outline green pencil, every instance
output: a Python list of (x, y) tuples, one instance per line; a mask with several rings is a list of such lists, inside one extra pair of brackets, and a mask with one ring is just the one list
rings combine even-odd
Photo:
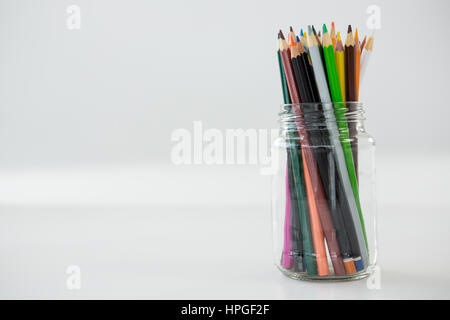
[[(301, 237), (303, 252), (303, 260), (305, 265), (306, 271), (309, 275), (317, 275), (318, 271), (311, 231), (310, 226), (309, 208), (307, 200), (303, 163), (301, 152), (301, 148), (295, 124), (293, 124), (294, 128), (288, 128), (287, 133), (288, 141), (287, 146), (288, 150), (288, 154), (291, 159), (292, 169), (294, 180), (295, 189), (297, 197), (298, 211), (300, 223), (300, 228), (297, 232), (301, 233)], [(284, 78), (287, 85), (286, 71), (284, 67), (283, 60), (282, 51), (288, 54), (289, 50), (283, 36), (280, 40), (280, 46), (279, 51), (282, 62), (280, 67), (282, 71), (282, 82)], [(287, 64), (291, 63), (290, 58), (284, 60)], [(288, 91), (287, 94), (290, 98), (289, 87), (287, 87)], [(287, 110), (288, 112), (292, 112), (292, 110)]]
[(351, 145), (349, 141), (349, 130), (347, 120), (345, 115), (346, 109), (341, 93), (335, 58), (334, 51), (331, 39), (327, 31), (325, 23), (323, 26), (323, 49), (332, 101), (335, 109), (335, 114), (339, 128), (340, 138), (344, 153), (348, 172), (351, 184), (358, 210), (361, 225), (363, 232), (366, 247), (368, 253), (368, 244), (364, 221), (361, 208), (359, 196), (358, 185)]

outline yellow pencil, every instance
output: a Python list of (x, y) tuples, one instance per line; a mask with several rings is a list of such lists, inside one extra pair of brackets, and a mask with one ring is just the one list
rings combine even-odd
[(346, 88), (345, 59), (344, 49), (341, 38), (340, 34), (338, 31), (337, 38), (335, 52), (335, 56), (336, 64), (338, 75), (341, 92), (343, 101), (347, 100), (346, 99)]

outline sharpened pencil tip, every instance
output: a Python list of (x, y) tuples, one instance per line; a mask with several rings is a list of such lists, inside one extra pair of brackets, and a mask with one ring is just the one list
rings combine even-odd
[(331, 23), (332, 28), (335, 28), (335, 24), (333, 20)]
[(352, 28), (350, 24), (348, 27), (348, 33), (352, 33)]
[(293, 28), (294, 27), (290, 26), (290, 32), (293, 32)]
[(308, 26), (308, 34), (311, 35), (313, 33), (312, 28), (309, 24)]
[(303, 29), (301, 29), (300, 34), (302, 36), (304, 36)]
[(312, 24), (312, 31), (314, 35), (317, 35), (316, 31), (314, 26)]
[(327, 29), (326, 24), (323, 24), (323, 34), (327, 33)]
[(337, 41), (341, 41), (340, 31), (339, 33), (338, 31), (337, 36)]
[(280, 30), (279, 33), (281, 39), (285, 40), (285, 38), (283, 34), (282, 30)]
[(358, 38), (358, 30), (356, 27), (355, 32), (355, 34), (354, 36), (357, 40)]

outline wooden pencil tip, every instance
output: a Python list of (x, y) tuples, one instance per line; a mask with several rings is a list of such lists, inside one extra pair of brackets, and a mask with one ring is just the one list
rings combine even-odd
[(333, 20), (331, 23), (332, 28), (335, 28), (335, 24)]
[(323, 24), (323, 34), (327, 33), (327, 31), (326, 24)]
[(293, 28), (294, 27), (290, 26), (290, 32), (293, 32)]
[(312, 24), (311, 28), (312, 26), (312, 31), (314, 35), (317, 35), (316, 31), (314, 26)]
[(288, 43), (290, 47), (295, 46), (295, 40), (293, 36), (292, 36), (290, 32), (288, 35)]
[(280, 30), (279, 33), (281, 39), (285, 40), (285, 38), (283, 34), (282, 30)]
[(337, 36), (337, 41), (341, 41), (340, 31), (339, 33), (338, 31)]
[(355, 33), (354, 37), (357, 38), (358, 38), (358, 30), (356, 27), (355, 32)]
[(352, 33), (352, 28), (350, 24), (348, 27), (348, 33)]

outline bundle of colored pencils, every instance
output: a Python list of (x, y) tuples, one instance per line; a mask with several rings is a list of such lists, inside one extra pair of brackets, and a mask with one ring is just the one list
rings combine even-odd
[[(373, 47), (373, 35), (360, 42), (357, 29), (354, 34), (350, 25), (344, 46), (333, 22), (329, 31), (324, 24), (322, 34), (317, 32), (313, 26), (308, 26), (308, 33), (301, 31), (297, 36), (291, 27), (286, 39), (281, 29), (278, 35), (278, 58), (284, 99), (284, 103), (291, 106), (291, 113), (298, 116), (296, 122), (296, 129), (288, 132), (288, 140), (286, 180), (286, 201), (284, 231), (284, 245), (282, 257), (282, 267), (297, 272), (305, 272), (310, 275), (326, 276), (333, 272), (337, 277), (365, 270), (369, 263), (369, 254), (363, 216), (359, 199), (358, 178), (356, 126), (354, 121), (347, 121), (346, 114), (359, 99), (360, 84), (365, 73)], [(321, 125), (307, 120), (309, 115), (320, 113), (324, 116), (314, 116), (316, 122), (322, 121), (326, 134), (319, 134), (311, 126)]]

